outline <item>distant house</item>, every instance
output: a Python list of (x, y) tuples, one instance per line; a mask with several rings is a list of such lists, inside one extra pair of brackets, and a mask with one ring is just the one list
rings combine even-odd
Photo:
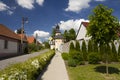
[(3, 57), (11, 56), (15, 55), (19, 55), (21, 52), (21, 38), (16, 34), (8, 28), (5, 26), (1, 24), (0, 25), (0, 58)]
[(64, 39), (59, 29), (59, 28), (58, 24), (55, 29), (55, 35), (52, 40), (51, 42), (50, 40), (50, 43), (51, 49), (60, 50), (62, 49), (62, 45), (64, 44)]
[(33, 36), (28, 36), (27, 38), (28, 44), (32, 44), (32, 43), (40, 45), (41, 43), (36, 40)]

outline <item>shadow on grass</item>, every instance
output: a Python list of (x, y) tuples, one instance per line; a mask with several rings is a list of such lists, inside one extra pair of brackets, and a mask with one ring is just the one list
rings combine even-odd
[[(98, 67), (94, 68), (96, 72), (105, 73), (106, 73), (106, 66), (96, 66)], [(112, 67), (108, 67), (109, 73), (110, 74), (115, 74), (113, 73), (119, 74), (120, 70), (118, 68)]]

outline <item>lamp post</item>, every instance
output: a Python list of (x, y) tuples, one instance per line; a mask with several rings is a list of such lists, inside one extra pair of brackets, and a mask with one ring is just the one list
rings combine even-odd
[(23, 40), (24, 34), (23, 36), (24, 32), (24, 24), (28, 22), (28, 18), (22, 17), (22, 21), (21, 32), (21, 51), (23, 54)]

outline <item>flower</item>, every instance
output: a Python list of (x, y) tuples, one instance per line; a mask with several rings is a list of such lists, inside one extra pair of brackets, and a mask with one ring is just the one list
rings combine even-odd
[(39, 65), (39, 61), (36, 59), (32, 61), (32, 65), (36, 68), (37, 68), (41, 67)]

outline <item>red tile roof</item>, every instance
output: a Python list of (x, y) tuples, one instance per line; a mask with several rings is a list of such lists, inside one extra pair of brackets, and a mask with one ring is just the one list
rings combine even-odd
[(1, 36), (5, 36), (13, 39), (21, 40), (21, 38), (11, 30), (4, 25), (2, 24), (0, 24), (0, 34)]
[(34, 43), (35, 39), (33, 36), (31, 36), (27, 37), (28, 44), (29, 43)]
[(80, 24), (83, 24), (86, 28), (89, 24), (89, 22), (83, 22)]

